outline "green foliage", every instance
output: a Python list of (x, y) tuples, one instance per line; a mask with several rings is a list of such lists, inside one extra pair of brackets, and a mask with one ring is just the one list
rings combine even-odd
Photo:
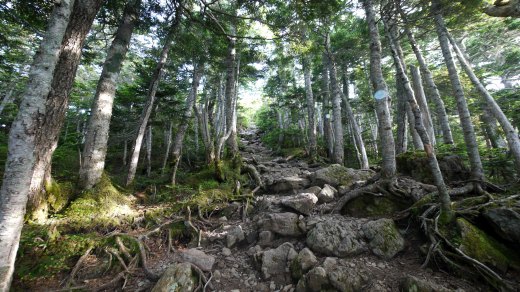
[(74, 189), (74, 185), (70, 182), (59, 183), (52, 178), (51, 182), (46, 185), (45, 190), (50, 213), (57, 213), (63, 210), (66, 206), (73, 195)]

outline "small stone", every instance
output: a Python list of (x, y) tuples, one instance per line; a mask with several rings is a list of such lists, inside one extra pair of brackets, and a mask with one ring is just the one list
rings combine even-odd
[(322, 189), (320, 188), (322, 187), (317, 186), (313, 186), (311, 187), (310, 187), (302, 191), (301, 193), (313, 193), (314, 195), (318, 195)]
[(226, 216), (221, 216), (223, 217), (218, 218), (218, 222), (221, 223), (226, 223), (228, 220)]
[(263, 246), (270, 246), (274, 238), (274, 236), (273, 232), (269, 231), (262, 231), (259, 233), (258, 240), (258, 245)]
[(230, 256), (232, 254), (230, 249), (225, 247), (222, 249), (222, 254), (225, 256)]
[(200, 250), (192, 248), (194, 249), (191, 249), (180, 251), (176, 254), (176, 259), (181, 262), (188, 262), (198, 266), (201, 270), (206, 271), (211, 271), (215, 260), (213, 256), (207, 254)]
[(337, 195), (337, 190), (333, 187), (327, 184), (325, 184), (324, 187), (317, 196), (318, 198), (318, 202), (321, 203), (328, 203), (334, 200), (336, 193)]
[(213, 278), (216, 282), (220, 282), (222, 276), (220, 271), (219, 270), (215, 270), (213, 273)]
[(245, 235), (240, 225), (231, 228), (227, 231), (226, 242), (226, 246), (229, 248), (240, 242), (245, 239)]
[(276, 285), (274, 281), (271, 281), (270, 284), (270, 286), (269, 286), (271, 290), (274, 290), (272, 291), (276, 290)]

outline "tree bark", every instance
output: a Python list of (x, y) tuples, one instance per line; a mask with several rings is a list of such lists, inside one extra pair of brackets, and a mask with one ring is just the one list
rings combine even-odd
[(498, 128), (496, 122), (498, 121), (491, 115), (491, 110), (487, 104), (481, 106), (483, 112), (481, 118), (484, 128), (484, 130), (492, 148), (505, 148), (507, 147), (506, 143), (498, 132)]
[(135, 26), (138, 20), (141, 3), (141, 0), (134, 0), (127, 3), (121, 23), (119, 26), (114, 39), (108, 51), (101, 75), (94, 98), (91, 115), (89, 121), (83, 152), (83, 161), (82, 166), (79, 171), (79, 187), (82, 189), (89, 189), (98, 183), (101, 178), (104, 169), (113, 105), (119, 74), (129, 46), (131, 37)]
[(422, 115), (423, 120), (423, 124), (426, 129), (431, 142), (432, 146), (436, 145), (435, 133), (432, 120), (429, 109), (424, 90), (422, 83), (422, 79), (418, 68), (410, 64), (410, 70), (413, 82), (413, 87), (416, 100), (420, 108)]
[(520, 176), (520, 140), (518, 134), (510, 122), (494, 99), (472, 70), (471, 66), (458, 46), (449, 33), (446, 31), (445, 33), (450, 40), (460, 64), (486, 103), (493, 116), (497, 119), (505, 134), (509, 147), (509, 149), (513, 155), (517, 172)]
[(370, 75), (373, 88), (376, 92), (385, 92), (382, 99), (376, 99), (376, 109), (378, 120), (379, 135), (381, 140), (382, 166), (381, 175), (384, 178), (391, 178), (395, 176), (396, 172), (395, 147), (394, 138), (392, 133), (392, 129), (390, 113), (388, 106), (389, 95), (387, 86), (383, 77), (381, 66), (381, 46), (378, 28), (376, 23), (374, 10), (372, 0), (363, 0), (363, 4), (365, 9), (368, 24), (370, 39)]
[(146, 167), (147, 173), (147, 177), (150, 177), (151, 175), (152, 154), (152, 126), (150, 123), (147, 127), (146, 140), (146, 155), (147, 169)]
[(344, 143), (343, 134), (344, 136), (341, 114), (341, 89), (340, 91), (337, 75), (336, 63), (335, 62), (334, 57), (331, 52), (329, 59), (329, 71), (331, 83), (332, 91), (332, 102), (333, 106), (334, 128), (335, 135), (333, 155), (332, 159), (334, 163), (338, 164), (343, 165), (344, 161)]
[(431, 10), (434, 17), (435, 25), (443, 56), (448, 70), (449, 76), (455, 96), (461, 125), (471, 168), (472, 179), (477, 180), (483, 180), (484, 176), (481, 158), (479, 152), (473, 125), (463, 90), (453, 58), (449, 44), (446, 27), (442, 14), (442, 9), (440, 0), (433, 0), (432, 3)]
[(6, 105), (11, 102), (13, 98), (12, 97), (14, 90), (14, 88), (10, 88), (9, 90), (4, 96), (0, 105), (0, 115), (1, 115)]
[(173, 122), (171, 120), (169, 123), (168, 129), (165, 135), (165, 151), (162, 166), (162, 173), (164, 174), (168, 160), (170, 152), (172, 141), (173, 126)]
[[(225, 92), (226, 104), (226, 125), (227, 129), (231, 129), (231, 134), (227, 140), (227, 144), (229, 148), (229, 153), (231, 157), (238, 155), (238, 148), (237, 133), (236, 102), (236, 88), (237, 72), (236, 39), (235, 37), (228, 37), (228, 53), (226, 61), (227, 68), (226, 71), (226, 88)], [(232, 32), (233, 34), (237, 28), (233, 27)]]
[(424, 78), (429, 97), (430, 97), (435, 105), (437, 117), (443, 134), (443, 142), (446, 144), (453, 144), (453, 139), (448, 117), (444, 103), (441, 97), (433, 78), (433, 75), (429, 69), (427, 64), (423, 56), (420, 48), (416, 41), (414, 36), (409, 26), (406, 15), (401, 8), (400, 3), (401, 0), (396, 0), (397, 5), (397, 9), (400, 14), (401, 18), (404, 23), (404, 30), (407, 35), (409, 41), (413, 51), (418, 61), (421, 72)]
[[(329, 71), (328, 69), (330, 60), (327, 54), (323, 52), (323, 56), (322, 67), (323, 65), (322, 74), (322, 106), (323, 104), (322, 114), (324, 133), (324, 137), (327, 153), (327, 157), (332, 158), (333, 156), (333, 150), (334, 146), (333, 135), (330, 116), (330, 101), (329, 78)], [(329, 41), (327, 36), (326, 43)]]
[(429, 137), (428, 132), (424, 125), (421, 111), (419, 106), (416, 101), (412, 87), (408, 78), (402, 61), (397, 51), (396, 41), (390, 33), (386, 23), (385, 25), (389, 41), (392, 51), (398, 77), (401, 81), (411, 109), (414, 116), (415, 128), (422, 141), (432, 175), (439, 194), (439, 199), (441, 207), (441, 222), (448, 222), (454, 219), (454, 213), (451, 208), (451, 200), (445, 183), (435, 154), (433, 146)]
[(96, 15), (104, 1), (102, 0), (89, 0), (87, 1), (75, 1), (73, 11), (70, 18), (61, 47), (58, 63), (55, 68), (51, 85), (52, 89), (46, 97), (45, 113), (41, 116), (42, 124), (37, 133), (35, 143), (37, 147), (35, 150), (36, 160), (31, 182), (31, 188), (28, 208), (32, 211), (40, 210), (43, 211), (36, 220), (43, 219), (47, 216), (46, 198), (43, 190), (45, 183), (50, 183), (51, 173), (51, 160), (58, 143), (60, 134), (68, 107), (68, 99), (73, 86), (75, 76), (81, 57), (81, 53), (84, 42)]
[(181, 122), (176, 134), (173, 144), (173, 151), (172, 156), (173, 164), (173, 170), (171, 178), (171, 184), (175, 186), (176, 180), (176, 176), (177, 168), (179, 163), (183, 141), (191, 119), (193, 115), (193, 108), (196, 100), (197, 94), (197, 90), (199, 86), (200, 79), (204, 70), (204, 64), (194, 64), (193, 74), (192, 81), (192, 86), (190, 92), (187, 97), (183, 115)]
[(31, 179), (33, 175), (36, 160), (37, 136), (41, 126), (42, 116), (46, 114), (46, 98), (50, 94), (53, 75), (59, 60), (62, 42), (64, 39), (75, 1), (71, 0), (62, 0), (53, 10), (46, 32), (32, 63), (29, 74), (29, 82), (26, 88), (18, 114), (12, 125), (9, 135), (8, 154), (2, 186), (0, 190), (0, 291), (9, 291), (14, 270), (14, 264), (19, 245), (19, 241), (25, 213), (30, 191)]
[(309, 147), (309, 152), (311, 161), (315, 161), (317, 158), (317, 145), (315, 115), (314, 106), (315, 108), (314, 98), (312, 89), (311, 78), (311, 66), (309, 58), (306, 54), (302, 59), (302, 62), (304, 74), (305, 89), (307, 108), (308, 129)]
[[(409, 127), (409, 131), (412, 138), (413, 146), (414, 146), (414, 150), (424, 150), (424, 146), (422, 142), (421, 138), (419, 134), (415, 128), (416, 121), (415, 120), (415, 116), (409, 103), (407, 101), (406, 106), (406, 110)], [(403, 89), (403, 94), (407, 96), (406, 89), (404, 88), (404, 84), (402, 85)]]
[(406, 152), (408, 149), (408, 129), (406, 125), (408, 120), (407, 118), (408, 114), (407, 107), (407, 101), (405, 96), (403, 90), (400, 80), (396, 76), (396, 85), (397, 107), (396, 114), (397, 126), (396, 149), (396, 155)]
[[(147, 100), (140, 117), (139, 123), (139, 127), (136, 133), (132, 147), (126, 180), (126, 186), (130, 185), (134, 180), (140, 153), (142, 143), (147, 124), (154, 105), (159, 84), (163, 74), (163, 69), (168, 58), (168, 54), (171, 47), (173, 35), (177, 24), (177, 20), (172, 26), (163, 46), (160, 57), (153, 74), (148, 90)], [(176, 19), (178, 19), (177, 15)]]

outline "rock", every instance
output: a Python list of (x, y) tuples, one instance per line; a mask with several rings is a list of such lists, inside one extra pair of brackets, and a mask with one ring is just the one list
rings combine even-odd
[(198, 283), (197, 277), (192, 274), (191, 264), (187, 263), (179, 263), (171, 266), (165, 271), (157, 283), (152, 290), (152, 292), (169, 292), (173, 291), (178, 292), (189, 292), (193, 291)]
[(318, 198), (315, 194), (311, 193), (301, 193), (296, 195), (287, 197), (281, 200), (281, 204), (290, 208), (304, 215), (309, 215), (312, 210), (317, 202), (318, 202)]
[(209, 255), (198, 249), (193, 248), (186, 250), (182, 250), (176, 253), (175, 259), (180, 262), (186, 262), (191, 263), (198, 267), (204, 271), (211, 271), (213, 266), (215, 262), (215, 258), (213, 256)]
[(490, 265), (504, 272), (511, 266), (519, 268), (518, 264), (519, 260), (514, 251), (509, 250), (508, 248), (463, 218), (457, 218), (457, 224), (461, 232), (461, 243), (459, 248), (469, 256), (487, 265)]
[(404, 240), (398, 230), (393, 220), (384, 218), (374, 221), (370, 221), (363, 226), (363, 231), (366, 237), (369, 241), (369, 245), (373, 253), (384, 259), (389, 259), (393, 257), (404, 248)]
[(360, 231), (363, 220), (353, 220), (347, 221), (346, 218), (339, 216), (331, 216), (329, 217), (324, 217), (322, 222), (316, 223), (307, 235), (306, 243), (313, 251), (321, 253), (328, 256), (332, 255), (340, 257), (345, 257), (350, 255), (357, 254), (367, 249), (363, 236)]
[(288, 265), (288, 258), (291, 254), (295, 254), (294, 248), (291, 243), (286, 242), (275, 249), (265, 250), (262, 255), (262, 263), (261, 270), (263, 275), (265, 279), (270, 279), (272, 276), (277, 277), (281, 277), (283, 280), (286, 273), (286, 268)]
[(321, 189), (321, 187), (317, 186), (312, 186), (302, 191), (301, 193), (313, 193), (314, 195), (318, 195), (320, 193)]
[(309, 270), (318, 264), (318, 260), (311, 250), (307, 248), (303, 248), (299, 253), (296, 258), (292, 260), (290, 266), (291, 276), (295, 279), (299, 279)]
[(449, 292), (453, 290), (437, 285), (426, 280), (422, 280), (410, 275), (408, 275), (401, 280), (400, 291), (404, 291), (427, 292)]
[(325, 184), (323, 188), (317, 196), (318, 198), (319, 203), (326, 203), (330, 202), (334, 200), (336, 193), (337, 195), (337, 190), (333, 187), (327, 184)]
[(327, 278), (327, 273), (324, 268), (320, 267), (316, 267), (311, 270), (306, 274), (305, 279), (306, 277), (307, 287), (308, 291), (315, 292), (319, 292), (323, 290), (329, 283), (328, 276)]
[[(364, 288), (370, 279), (370, 271), (363, 267), (352, 267), (348, 264), (346, 260), (340, 260), (333, 258), (326, 258), (323, 264), (323, 266), (327, 273), (331, 286), (340, 291), (364, 291)], [(370, 290), (373, 291), (382, 291), (380, 290)]]
[[(430, 168), (428, 164), (428, 159), (423, 151), (415, 151), (417, 152), (409, 151), (396, 156), (397, 171), (404, 175), (409, 176), (418, 181), (425, 183), (432, 184), (434, 183)], [(467, 180), (470, 176), (470, 172), (468, 168), (461, 157), (457, 155), (438, 155), (437, 158), (440, 170), (446, 183)]]
[(291, 176), (287, 177), (284, 177), (277, 180), (268, 186), (268, 189), (276, 193), (290, 192), (291, 191), (300, 189), (308, 187), (310, 183), (308, 179), (306, 178), (295, 176)]
[(220, 281), (222, 277), (222, 275), (220, 271), (218, 270), (217, 270), (213, 272), (213, 278), (217, 283), (220, 282)]
[(520, 244), (520, 214), (514, 210), (510, 208), (496, 208), (494, 209), (488, 209), (483, 212), (484, 218), (495, 228), (493, 228), (498, 234), (502, 238), (513, 243)]
[(311, 181), (313, 185), (317, 185), (321, 186), (325, 184), (328, 184), (336, 188), (341, 185), (345, 187), (349, 188), (358, 181), (364, 181), (370, 178), (375, 175), (374, 171), (370, 170), (357, 170), (345, 167), (338, 164), (335, 164), (328, 167), (320, 169), (315, 172), (311, 175)]
[(221, 223), (227, 223), (228, 220), (226, 216), (221, 216), (223, 217), (218, 218), (218, 222)]
[(225, 246), (222, 250), (222, 255), (226, 256), (230, 256), (232, 253), (230, 249), (229, 248), (225, 248)]
[(300, 227), (302, 227), (298, 214), (287, 212), (285, 213), (277, 213), (269, 214), (264, 218), (260, 220), (259, 224), (263, 230), (271, 231), (280, 235), (285, 236), (299, 236), (304, 234), (304, 230)]
[(390, 217), (397, 212), (404, 210), (411, 206), (413, 201), (407, 198), (390, 196), (375, 196), (371, 194), (365, 194), (351, 200), (341, 209), (340, 213), (346, 216), (359, 218), (388, 216)]
[(269, 231), (261, 231), (259, 234), (258, 245), (263, 246), (270, 246), (273, 240), (274, 240), (274, 236), (273, 232)]
[(229, 248), (240, 242), (245, 239), (245, 236), (241, 226), (237, 225), (227, 230), (226, 241), (226, 246)]

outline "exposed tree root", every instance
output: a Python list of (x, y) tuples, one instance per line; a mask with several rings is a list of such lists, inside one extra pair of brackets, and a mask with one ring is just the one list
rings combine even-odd
[(93, 248), (94, 247), (89, 247), (84, 254), (80, 257), (69, 276), (66, 280), (66, 287), (70, 287), (71, 285), (75, 283), (74, 279), (77, 273), (83, 264), (84, 262), (90, 254)]

